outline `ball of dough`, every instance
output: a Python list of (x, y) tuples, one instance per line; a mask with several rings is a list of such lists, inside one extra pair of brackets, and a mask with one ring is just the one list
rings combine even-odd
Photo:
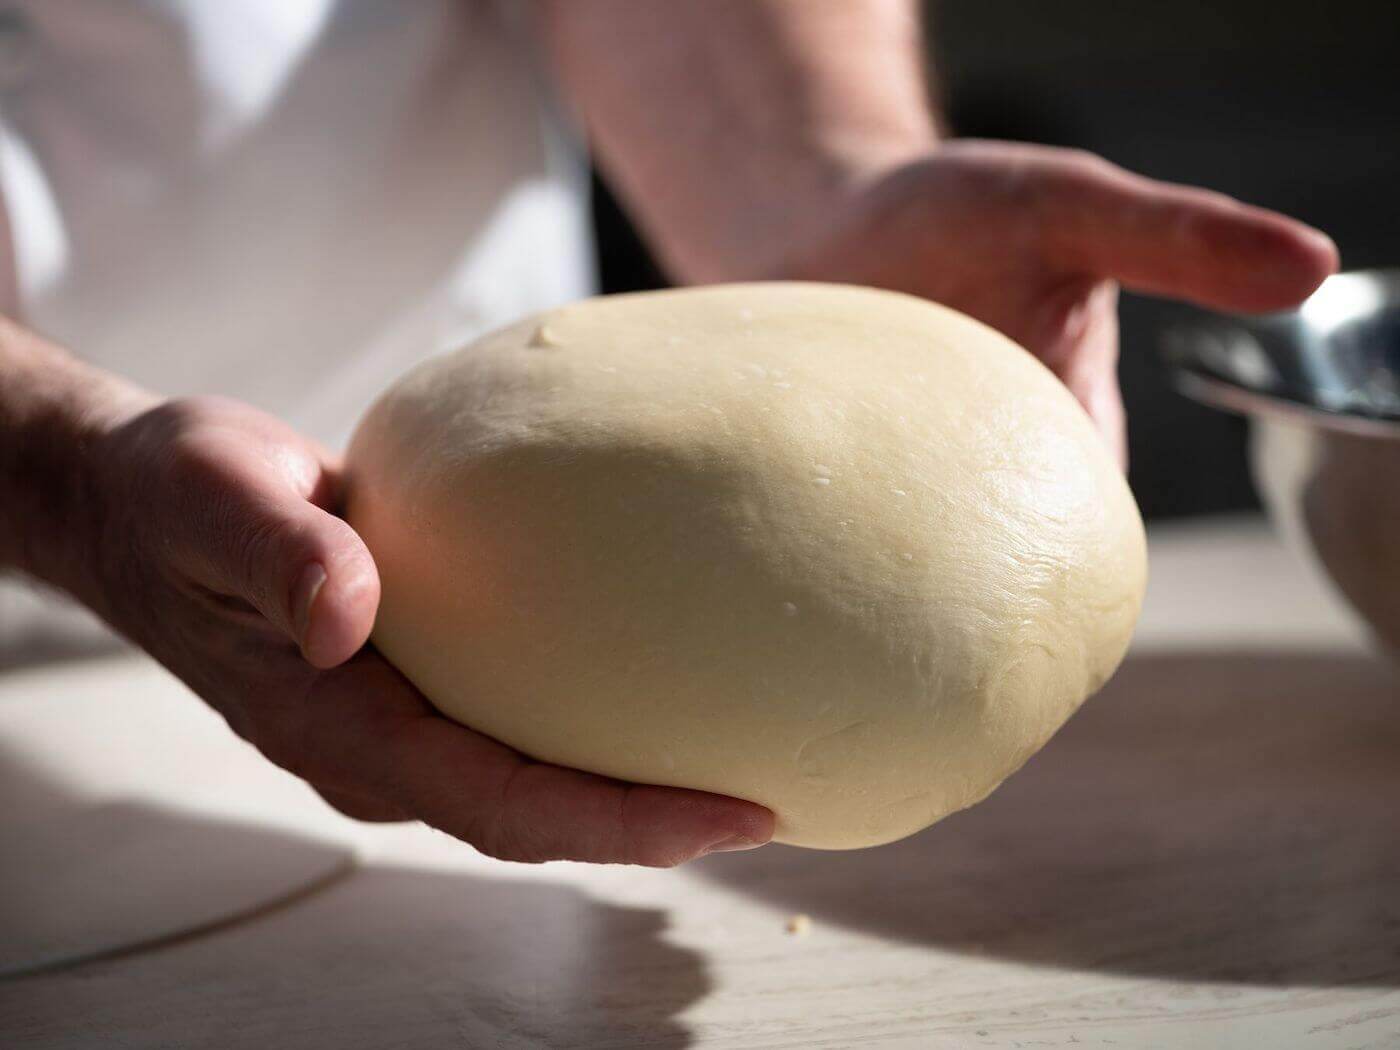
[(897, 840), (982, 799), (1038, 749), (1119, 664), (1138, 614), (1145, 581), (1144, 531), (1128, 488), (1085, 413), (1049, 371), (1002, 335), (956, 312), (909, 296), (844, 286), (776, 282), (598, 298), (554, 310), (418, 367), (384, 396), (361, 423), (349, 453), (349, 519), (377, 559), (383, 594), (373, 641), (446, 714), (535, 758), (638, 782), (697, 788), (752, 800), (774, 810), (779, 842), (848, 849)]

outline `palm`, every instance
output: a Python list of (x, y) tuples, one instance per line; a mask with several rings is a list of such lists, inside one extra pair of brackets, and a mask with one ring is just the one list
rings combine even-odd
[(912, 293), (949, 305), (989, 324), (1033, 352), (1067, 383), (1120, 453), (1123, 445), (1123, 419), (1115, 368), (1117, 353), (1116, 296), (1118, 281), (1145, 292), (1182, 297), (1212, 306), (1245, 310), (1278, 309), (1298, 302), (1335, 268), (1335, 250), (1325, 238), (1286, 218), (1236, 203), (1220, 195), (1152, 182), (1078, 152), (1000, 143), (964, 141), (946, 144), (933, 154), (890, 171), (860, 190), (836, 230), (792, 262), (789, 275), (866, 284)]

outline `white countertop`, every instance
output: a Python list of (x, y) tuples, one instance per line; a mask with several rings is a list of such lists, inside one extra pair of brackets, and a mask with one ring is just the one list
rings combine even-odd
[[(264, 763), (167, 675), (140, 657), (122, 657), (0, 674), (0, 818), (63, 818), (77, 807), (119, 799), (156, 819), (194, 825), (236, 819), (248, 835), (287, 833), (355, 842), (362, 863), (321, 888), (251, 917), (155, 947), (0, 984), (0, 1046), (17, 1047), (383, 1048), (388, 1047), (1157, 1047), (1376, 1048), (1400, 1045), (1400, 686), (1391, 672), (1362, 650), (1350, 625), (1259, 524), (1241, 522), (1159, 530), (1152, 537), (1153, 582), (1137, 643), (1123, 670), (1044, 751), (987, 802), (897, 845), (846, 854), (777, 847), (716, 856), (675, 871), (496, 863), (420, 826), (363, 827), (334, 816), (299, 783)], [(785, 932), (793, 913), (811, 916), (806, 936)]]

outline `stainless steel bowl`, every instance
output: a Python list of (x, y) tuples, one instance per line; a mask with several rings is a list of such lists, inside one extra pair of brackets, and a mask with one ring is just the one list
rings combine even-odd
[(1263, 316), (1222, 316), (1170, 334), (1165, 350), (1179, 388), (1194, 399), (1250, 417), (1253, 471), (1266, 506), (1292, 544), (1315, 564), (1392, 653), (1400, 653), (1400, 270), (1343, 273), (1329, 279), (1295, 311)]

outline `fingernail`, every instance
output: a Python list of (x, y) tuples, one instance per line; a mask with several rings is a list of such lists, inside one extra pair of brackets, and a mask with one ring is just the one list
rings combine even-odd
[(757, 848), (766, 843), (754, 840), (742, 835), (736, 835), (708, 847), (707, 852), (725, 852), (749, 850)]
[(321, 564), (313, 562), (304, 569), (294, 588), (292, 597), (293, 625), (298, 641), (304, 643), (310, 621), (310, 615), (315, 600), (327, 578), (327, 573)]

